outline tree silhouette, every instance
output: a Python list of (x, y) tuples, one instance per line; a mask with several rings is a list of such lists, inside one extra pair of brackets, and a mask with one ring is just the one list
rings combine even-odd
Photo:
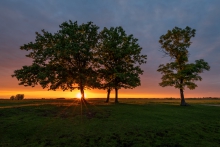
[(93, 60), (93, 50), (97, 42), (98, 31), (98, 27), (91, 22), (89, 22), (86, 24), (79, 25), (75, 22), (69, 21), (70, 22), (65, 22), (60, 25), (60, 30), (53, 34), (42, 30), (42, 35), (36, 32), (36, 36), (35, 43), (31, 42), (20, 47), (21, 50), (25, 50), (30, 53), (26, 56), (33, 59), (32, 65), (28, 66), (23, 66), (22, 69), (15, 70), (12, 77), (16, 77), (19, 81), (19, 85), (30, 86), (34, 87), (36, 85), (40, 84), (44, 88), (48, 88), (48, 90), (55, 90), (60, 88), (64, 91), (69, 90), (79, 89), (81, 93), (81, 100), (85, 101), (84, 92), (85, 88), (93, 88), (96, 80), (96, 72), (94, 71), (92, 62)]
[(100, 32), (99, 37), (99, 41), (97, 46), (95, 55), (98, 62), (99, 66), (98, 70), (100, 82), (102, 86), (99, 88), (107, 89), (107, 98), (106, 102), (109, 102), (110, 91), (115, 88), (115, 103), (118, 103), (118, 90), (121, 88), (134, 88), (140, 85), (140, 74), (143, 74), (143, 70), (140, 67), (140, 65), (146, 63), (147, 55), (141, 55), (142, 48), (137, 43), (138, 39), (134, 38), (133, 35), (127, 35), (121, 26), (115, 28), (111, 27), (110, 29), (105, 28)]
[(189, 88), (191, 90), (195, 89), (197, 86), (194, 81), (201, 81), (202, 79), (200, 75), (199, 77), (199, 73), (201, 73), (205, 70), (209, 70), (211, 68), (210, 67), (207, 62), (206, 62), (202, 59), (194, 61), (196, 62), (194, 63), (188, 63), (188, 61), (189, 53), (187, 49), (191, 44), (190, 39), (195, 36), (196, 29), (191, 29), (188, 25), (185, 29), (183, 29), (176, 27), (172, 30), (168, 30), (167, 34), (161, 36), (159, 42), (161, 45), (161, 51), (166, 55), (170, 56), (174, 61), (166, 64), (165, 65), (163, 64), (159, 65), (159, 67), (157, 71), (164, 75), (162, 77), (162, 82), (158, 84), (163, 87), (168, 86), (173, 86), (176, 88), (180, 89), (181, 102), (181, 106), (185, 106), (188, 105), (185, 101), (184, 95), (184, 91), (185, 87)]

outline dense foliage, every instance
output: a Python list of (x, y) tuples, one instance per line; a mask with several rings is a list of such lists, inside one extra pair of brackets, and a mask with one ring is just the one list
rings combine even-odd
[(210, 67), (207, 62), (206, 62), (202, 59), (194, 61), (196, 62), (194, 63), (188, 63), (189, 52), (187, 49), (191, 44), (190, 38), (195, 36), (195, 29), (191, 29), (190, 27), (186, 27), (185, 29), (181, 29), (181, 28), (176, 27), (172, 30), (168, 30), (167, 34), (161, 36), (159, 42), (161, 45), (162, 50), (161, 51), (166, 55), (170, 56), (174, 61), (166, 64), (165, 65), (163, 64), (159, 65), (159, 67), (157, 71), (161, 72), (163, 74), (162, 78), (162, 82), (158, 84), (163, 87), (168, 86), (173, 86), (176, 88), (180, 89), (181, 103), (181, 105), (187, 105), (187, 103), (185, 103), (184, 94), (183, 92), (185, 87), (186, 87), (192, 90), (196, 88), (197, 86), (195, 82), (196, 81), (201, 81), (202, 79), (200, 75), (199, 77), (199, 73), (201, 73), (205, 70), (209, 70), (211, 68)]
[(109, 30), (106, 28), (98, 34), (99, 27), (90, 22), (86, 24), (79, 25), (75, 22), (69, 21), (70, 22), (65, 22), (60, 25), (60, 30), (53, 34), (42, 29), (42, 34), (37, 32), (35, 42), (31, 43), (25, 44), (19, 49), (29, 51), (28, 57), (34, 60), (31, 66), (23, 66), (22, 69), (16, 70), (12, 76), (18, 79), (20, 85), (35, 87), (33, 86), (40, 84), (43, 88), (47, 88), (50, 90), (54, 90), (59, 89), (72, 91), (76, 88), (80, 90), (82, 96), (82, 100), (84, 100), (84, 90), (87, 88), (96, 88), (107, 89), (115, 88), (117, 93), (118, 88), (133, 88), (140, 85), (140, 79), (139, 75), (143, 73), (143, 70), (136, 64), (146, 63), (146, 55), (140, 55), (142, 48), (137, 44), (137, 40), (131, 35), (127, 36), (122, 27), (112, 28)]
[(30, 66), (23, 66), (23, 68), (15, 71), (13, 77), (15, 76), (20, 81), (20, 85), (30, 86), (34, 86), (40, 84), (43, 88), (47, 88), (50, 90), (55, 90), (59, 88), (63, 90), (73, 90), (77, 88), (81, 91), (82, 99), (84, 99), (84, 90), (86, 87), (90, 88), (95, 80), (95, 73), (92, 67), (92, 62), (93, 56), (92, 51), (95, 46), (97, 42), (98, 27), (91, 22), (89, 22), (86, 24), (79, 25), (75, 22), (69, 21), (69, 23), (65, 22), (60, 25), (61, 30), (56, 33), (52, 34), (43, 30), (42, 31), (43, 34), (36, 33), (36, 38), (35, 43), (31, 42), (20, 47), (24, 50), (30, 51), (27, 57), (32, 58), (34, 63)]
[(141, 84), (139, 75), (144, 73), (143, 72), (139, 65), (146, 63), (147, 55), (141, 55), (142, 48), (137, 43), (138, 39), (134, 38), (133, 35), (127, 35), (121, 26), (115, 28), (111, 27), (110, 29), (105, 28), (100, 32), (99, 37), (99, 41), (97, 49), (97, 53), (96, 53), (100, 69), (98, 70), (101, 83), (101, 88), (107, 89), (108, 93), (106, 102), (108, 102), (111, 89), (115, 89), (115, 102), (118, 103), (118, 89), (123, 88), (133, 88), (138, 86)]

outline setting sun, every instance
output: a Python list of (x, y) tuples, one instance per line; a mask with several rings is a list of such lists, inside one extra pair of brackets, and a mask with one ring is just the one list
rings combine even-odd
[(76, 98), (80, 99), (81, 97), (81, 93), (77, 93), (76, 96)]
[[(80, 99), (81, 97), (81, 93), (77, 93), (76, 96), (76, 98)], [(86, 97), (86, 94), (84, 92), (84, 97)]]

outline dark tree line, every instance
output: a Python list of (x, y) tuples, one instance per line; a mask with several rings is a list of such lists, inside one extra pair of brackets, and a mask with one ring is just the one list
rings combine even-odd
[[(44, 88), (51, 90), (61, 89), (64, 91), (78, 89), (81, 93), (81, 100), (85, 103), (84, 90), (94, 88), (102, 89), (107, 91), (107, 97), (106, 102), (109, 102), (110, 94), (111, 90), (115, 90), (115, 103), (118, 103), (118, 90), (122, 88), (127, 88), (131, 89), (141, 85), (140, 76), (143, 72), (139, 65), (146, 63), (147, 55), (142, 55), (141, 53), (142, 49), (137, 42), (139, 40), (130, 35), (126, 34), (122, 27), (117, 27), (105, 28), (99, 32), (99, 27), (90, 22), (80, 25), (76, 22), (68, 21), (70, 22), (65, 22), (60, 25), (60, 30), (53, 34), (42, 29), (42, 34), (36, 32), (36, 36), (35, 43), (31, 42), (20, 47), (21, 50), (25, 50), (30, 53), (26, 56), (34, 60), (31, 66), (23, 66), (20, 70), (15, 70), (12, 76), (17, 78), (20, 85), (29, 86), (41, 85)], [(176, 27), (172, 30), (168, 30), (167, 34), (161, 36), (159, 42), (161, 45), (161, 50), (166, 56), (170, 56), (173, 62), (159, 65), (159, 67), (157, 71), (163, 73), (162, 82), (158, 84), (163, 87), (168, 86), (173, 86), (180, 90), (181, 104), (183, 106), (189, 105), (185, 102), (184, 93), (184, 88), (194, 89), (198, 86), (194, 82), (203, 79), (198, 75), (205, 70), (209, 70), (210, 66), (203, 59), (197, 60), (193, 63), (188, 63), (189, 52), (187, 48), (189, 48), (191, 44), (190, 39), (195, 36), (196, 30), (189, 27), (183, 29)]]
[(80, 25), (76, 22), (68, 21), (70, 22), (65, 22), (60, 25), (60, 30), (53, 34), (42, 29), (42, 34), (36, 32), (36, 36), (35, 43), (31, 42), (20, 47), (21, 50), (29, 51), (28, 57), (34, 60), (31, 66), (23, 66), (20, 70), (15, 70), (12, 76), (17, 78), (19, 82), (19, 85), (30, 86), (40, 85), (44, 88), (51, 90), (62, 89), (63, 91), (68, 90), (73, 91), (71, 90), (78, 89), (81, 93), (81, 100), (85, 102), (84, 91), (85, 89), (96, 88), (107, 90), (107, 102), (109, 101), (110, 91), (115, 88), (115, 102), (118, 103), (118, 90), (121, 88), (133, 88), (140, 85), (140, 74), (143, 74), (143, 70), (140, 67), (140, 65), (146, 63), (147, 55), (141, 55), (142, 48), (137, 43), (138, 39), (134, 38), (133, 35), (127, 35), (122, 27), (110, 28), (111, 29), (104, 28), (102, 31), (98, 32), (99, 27), (90, 22)]

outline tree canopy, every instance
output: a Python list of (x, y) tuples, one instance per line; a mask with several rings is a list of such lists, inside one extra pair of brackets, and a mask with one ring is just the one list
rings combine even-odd
[(108, 91), (107, 103), (111, 89), (115, 89), (115, 102), (118, 103), (118, 89), (123, 88), (133, 88), (138, 86), (141, 84), (140, 79), (140, 74), (143, 74), (143, 71), (140, 67), (140, 65), (146, 63), (147, 55), (141, 55), (141, 51), (142, 49), (137, 42), (139, 40), (130, 35), (126, 34), (122, 27), (112, 27), (109, 29), (105, 28), (100, 32), (99, 37), (99, 42), (97, 48), (97, 57), (100, 69), (98, 71), (102, 87), (100, 88), (109, 90)]
[(47, 88), (50, 90), (55, 90), (59, 88), (63, 90), (73, 90), (76, 88), (81, 91), (82, 99), (84, 99), (84, 89), (92, 87), (95, 80), (96, 82), (96, 77), (92, 62), (93, 60), (93, 50), (97, 42), (98, 31), (99, 27), (90, 22), (86, 24), (79, 25), (75, 22), (69, 21), (70, 22), (65, 22), (60, 25), (60, 30), (53, 34), (46, 31), (42, 29), (42, 34), (36, 32), (36, 36), (35, 43), (31, 42), (20, 47), (21, 50), (29, 51), (29, 54), (25, 56), (33, 59), (32, 65), (28, 66), (24, 66), (19, 70), (15, 70), (12, 76), (17, 78), (21, 82), (18, 84), (22, 85), (35, 87), (33, 86), (40, 84), (43, 88)]
[(123, 88), (133, 88), (140, 85), (140, 74), (144, 73), (140, 66), (141, 64), (146, 63), (147, 55), (140, 55), (142, 48), (137, 44), (138, 39), (134, 38), (133, 35), (127, 35), (122, 27), (111, 28), (109, 29), (105, 28), (100, 32), (98, 32), (99, 27), (90, 22), (80, 25), (76, 22), (68, 21), (70, 22), (65, 22), (60, 25), (60, 30), (53, 34), (42, 29), (42, 34), (36, 32), (36, 36), (35, 43), (31, 42), (20, 47), (20, 49), (28, 51), (27, 57), (31, 58), (33, 61), (31, 65), (22, 67), (21, 69), (15, 70), (12, 76), (17, 78), (20, 85), (29, 86), (33, 87), (39, 84), (42, 88), (46, 88), (49, 90), (57, 90), (55, 89), (70, 90), (79, 89), (83, 98), (81, 98), (85, 103), (84, 94), (84, 89), (94, 88), (107, 89), (110, 95), (110, 90), (114, 88), (116, 92), (116, 97), (115, 102), (118, 102), (118, 89)]
[(193, 36), (194, 38), (196, 30), (191, 28), (187, 26), (185, 29), (183, 29), (176, 27), (172, 30), (168, 30), (167, 34), (161, 36), (159, 42), (161, 45), (161, 51), (166, 55), (164, 56), (169, 56), (175, 61), (165, 64), (163, 64), (159, 65), (159, 67), (157, 71), (164, 75), (162, 77), (162, 82), (158, 84), (163, 87), (169, 86), (173, 86), (178, 89), (180, 89), (181, 103), (181, 105), (187, 105), (189, 104), (185, 103), (184, 95), (184, 91), (185, 87), (189, 88), (191, 90), (195, 89), (198, 85), (194, 82), (200, 80), (201, 81), (202, 79), (200, 75), (199, 77), (199, 73), (201, 73), (205, 70), (209, 70), (211, 68), (210, 67), (207, 62), (206, 62), (202, 59), (194, 61), (196, 62), (194, 63), (188, 63), (189, 51), (186, 49), (190, 47), (190, 46), (192, 42), (190, 41)]

